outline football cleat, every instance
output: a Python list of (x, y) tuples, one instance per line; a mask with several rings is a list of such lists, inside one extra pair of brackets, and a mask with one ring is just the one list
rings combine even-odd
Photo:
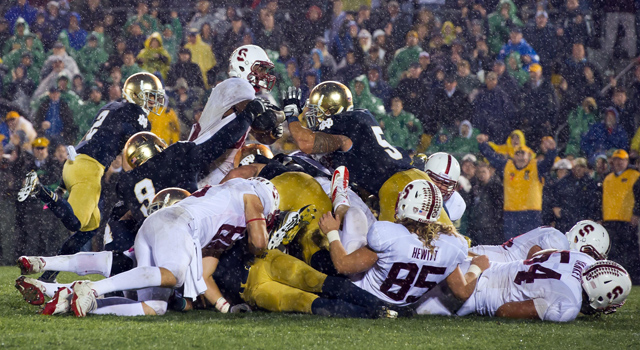
[(298, 213), (300, 216), (300, 220), (297, 226), (293, 229), (288, 231), (286, 235), (282, 241), (282, 244), (287, 245), (292, 242), (295, 238), (298, 232), (299, 232), (308, 225), (309, 225), (312, 220), (316, 218), (317, 209), (316, 209), (315, 205), (311, 204), (304, 207), (299, 210)]
[(42, 272), (44, 267), (46, 264), (44, 260), (40, 257), (28, 256), (22, 256), (17, 259), (16, 264), (21, 269), (21, 274), (26, 275), (40, 273)]
[(24, 276), (20, 276), (15, 282), (15, 286), (22, 295), (24, 300), (28, 303), (32, 305), (41, 305), (45, 302), (44, 292), (46, 291), (46, 287), (39, 281), (35, 279), (29, 278)]
[(380, 310), (378, 315), (380, 319), (381, 318), (385, 318), (394, 319), (398, 318), (398, 312), (395, 311), (385, 306), (383, 306)]
[(51, 300), (47, 303), (46, 303), (44, 308), (42, 309), (41, 314), (46, 315), (54, 315), (66, 313), (70, 311), (70, 300), (73, 294), (70, 288), (66, 287), (60, 287), (56, 292)]
[(286, 214), (279, 227), (272, 233), (268, 243), (268, 249), (276, 249), (282, 244), (287, 244), (293, 240), (300, 229), (309, 222), (302, 219), (309, 216), (302, 213), (306, 213), (310, 205), (308, 205), (295, 212), (289, 212)]
[(78, 281), (73, 283), (71, 287), (73, 291), (73, 296), (71, 299), (71, 308), (76, 317), (84, 317), (90, 312), (98, 308), (97, 307), (96, 295), (91, 287), (92, 283), (89, 281)]
[(349, 185), (349, 173), (348, 169), (344, 166), (340, 166), (334, 171), (332, 179), (331, 188), (331, 198), (334, 210), (334, 211), (341, 205), (345, 205), (348, 207), (350, 206), (350, 202), (348, 198), (347, 190)]
[(32, 170), (26, 175), (23, 187), (20, 190), (18, 194), (18, 201), (23, 202), (31, 196), (35, 198), (35, 196), (39, 189), (40, 185), (36, 172)]

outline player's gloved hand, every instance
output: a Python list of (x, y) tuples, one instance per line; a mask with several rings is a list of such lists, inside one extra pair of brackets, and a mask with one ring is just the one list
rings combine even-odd
[(301, 89), (291, 86), (286, 90), (282, 91), (283, 100), (282, 104), (286, 119), (289, 122), (298, 121), (298, 116), (302, 110), (303, 106), (301, 100), (302, 96)]
[(279, 139), (283, 136), (284, 130), (282, 123), (275, 128), (273, 129), (271, 133), (274, 138)]
[(252, 311), (251, 307), (247, 304), (245, 303), (241, 303), (243, 304), (238, 304), (231, 307), (230, 309), (230, 313), (239, 313), (252, 312)]
[(238, 114), (238, 117), (245, 118), (249, 118), (252, 122), (259, 116), (264, 113), (267, 109), (265, 103), (261, 99), (257, 98), (248, 103), (244, 110)]

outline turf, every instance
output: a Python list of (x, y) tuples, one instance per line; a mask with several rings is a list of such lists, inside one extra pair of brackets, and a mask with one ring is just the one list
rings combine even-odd
[[(54, 349), (58, 348), (71, 349), (81, 348), (142, 349), (152, 348), (165, 349), (191, 348), (212, 349), (295, 349), (306, 348), (329, 349), (357, 349), (362, 350), (408, 348), (503, 349), (520, 348), (553, 349), (588, 349), (592, 348), (623, 349), (640, 349), (640, 287), (635, 287), (624, 307), (615, 314), (598, 318), (582, 317), (569, 324), (557, 324), (534, 321), (516, 321), (478, 317), (452, 318), (422, 316), (409, 319), (381, 320), (331, 319), (307, 315), (255, 313), (236, 315), (224, 315), (211, 311), (197, 311), (183, 314), (171, 312), (161, 317), (140, 317), (90, 316), (84, 319), (77, 319), (72, 316), (44, 316), (36, 314), (37, 308), (24, 302), (13, 285), (20, 271), (14, 267), (0, 267), (0, 348)], [(64, 282), (71, 281), (75, 275), (64, 274), (59, 278)]]

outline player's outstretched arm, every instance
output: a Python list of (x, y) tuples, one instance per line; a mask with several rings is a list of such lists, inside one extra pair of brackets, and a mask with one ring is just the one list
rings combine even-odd
[(332, 261), (338, 273), (346, 275), (354, 274), (367, 271), (374, 266), (378, 259), (377, 253), (376, 253), (366, 246), (354, 251), (350, 254), (347, 253), (339, 238), (338, 230), (340, 226), (341, 219), (338, 215), (334, 218), (331, 212), (327, 212), (321, 219), (319, 223), (321, 231), (326, 234), (329, 241), (329, 250)]
[(243, 196), (245, 212), (245, 218), (247, 223), (248, 239), (251, 251), (257, 255), (263, 252), (267, 248), (268, 234), (266, 223), (266, 219), (263, 214), (264, 209), (263, 205), (258, 196), (249, 194)]
[(215, 271), (219, 262), (219, 258), (212, 256), (208, 256), (202, 258), (203, 272), (203, 277), (207, 286), (207, 289), (204, 294), (205, 299), (211, 304), (215, 306), (220, 312), (225, 313), (229, 312), (230, 305), (227, 301), (222, 295), (216, 283), (213, 278), (213, 274)]
[[(294, 141), (301, 151), (308, 154), (316, 154), (329, 153), (341, 149), (344, 151), (348, 150), (351, 146), (351, 140), (345, 136), (341, 135), (333, 135), (321, 132), (315, 132), (310, 129), (303, 127), (302, 125), (297, 119), (293, 120), (290, 119), (288, 124), (290, 133), (294, 140)], [(307, 110), (306, 106), (301, 113), (305, 114)]]
[(487, 269), (490, 265), (488, 257), (483, 254), (472, 259), (471, 265), (467, 273), (463, 275), (462, 271), (459, 266), (446, 278), (446, 282), (456, 298), (462, 301), (466, 301), (473, 293), (476, 286), (477, 278), (481, 272)]
[(540, 319), (533, 300), (527, 300), (525, 301), (515, 302), (511, 302), (504, 304), (497, 309), (495, 316), (500, 317), (516, 319)]

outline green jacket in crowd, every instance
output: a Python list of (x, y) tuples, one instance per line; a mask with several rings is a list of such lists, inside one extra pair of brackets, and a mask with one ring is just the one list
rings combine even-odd
[[(529, 80), (529, 73), (522, 68), (521, 55), (517, 52), (513, 52), (507, 57), (507, 61), (505, 62), (506, 66), (507, 73), (511, 76), (518, 82), (521, 87)], [(512, 69), (509, 61), (513, 59), (516, 63), (516, 69)]]
[(82, 49), (77, 52), (76, 56), (76, 60), (80, 70), (84, 76), (85, 80), (91, 84), (94, 80), (95, 76), (99, 73), (102, 65), (107, 61), (109, 57), (105, 50), (98, 46), (92, 48), (87, 43)]
[(417, 46), (410, 47), (406, 46), (396, 51), (395, 55), (393, 59), (388, 68), (389, 83), (391, 87), (395, 88), (399, 82), (401, 78), (402, 73), (407, 70), (412, 63), (419, 61), (419, 55), (423, 50), (420, 46), (416, 45)]
[[(492, 54), (498, 54), (504, 44), (508, 43), (510, 32), (510, 25), (516, 25), (521, 27), (525, 26), (517, 16), (517, 8), (511, 0), (500, 0), (500, 1), (494, 12), (488, 16), (489, 30), (488, 40), (487, 42), (489, 49)], [(507, 2), (510, 6), (508, 20), (503, 17), (500, 13), (501, 5)]]
[(586, 112), (583, 106), (579, 106), (568, 115), (569, 139), (565, 151), (565, 155), (572, 155), (575, 157), (579, 157), (583, 155), (581, 148), (581, 139), (586, 135), (590, 128), (597, 120), (597, 115), (592, 111), (589, 113)]
[[(354, 108), (362, 109), (366, 109), (370, 111), (376, 118), (379, 122), (386, 114), (383, 101), (377, 97), (372, 94), (369, 89), (369, 85), (368, 78), (364, 75), (362, 75), (357, 77), (349, 83), (349, 87), (352, 93)], [(360, 94), (357, 94), (356, 89), (356, 82), (360, 82), (365, 86)]]
[(421, 122), (412, 114), (406, 111), (402, 110), (398, 116), (394, 116), (391, 112), (380, 119), (380, 124), (384, 132), (385, 137), (388, 142), (395, 146), (404, 148), (406, 150), (415, 150), (420, 141), (423, 130)]
[(92, 125), (93, 120), (97, 114), (101, 107), (103, 107), (105, 103), (104, 101), (100, 101), (96, 103), (90, 100), (86, 101), (83, 101), (83, 104), (78, 113), (73, 114), (74, 121), (78, 128), (78, 138), (77, 143), (81, 140)]

